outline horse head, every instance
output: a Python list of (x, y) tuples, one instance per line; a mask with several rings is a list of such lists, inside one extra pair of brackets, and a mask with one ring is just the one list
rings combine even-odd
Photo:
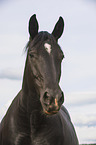
[(61, 64), (62, 60), (64, 57), (64, 55), (59, 45), (58, 44), (58, 40), (61, 36), (63, 32), (64, 26), (64, 22), (62, 17), (60, 17), (54, 28), (53, 32), (51, 34), (45, 31), (38, 32), (39, 26), (38, 22), (36, 18), (36, 15), (34, 15), (30, 18), (29, 23), (29, 28), (30, 40), (28, 46), (28, 54), (27, 56), (29, 65), (31, 72), (30, 70), (31, 75), (29, 76), (32, 76), (34, 81), (35, 87), (38, 93), (39, 99), (44, 113), (49, 114), (54, 114), (58, 112), (60, 108), (64, 101), (64, 95), (59, 85), (60, 78), (61, 74)]

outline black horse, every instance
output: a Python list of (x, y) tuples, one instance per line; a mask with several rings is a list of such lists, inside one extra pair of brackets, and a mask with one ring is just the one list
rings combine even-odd
[(63, 32), (64, 26), (64, 22), (62, 17), (60, 17), (51, 35), (49, 32), (44, 31), (38, 33), (38, 23), (35, 14), (30, 18), (29, 25), (29, 29), (30, 39), (27, 46), (27, 55), (24, 74), (22, 88), (18, 94), (13, 101), (1, 123), (0, 128), (0, 145), (78, 145), (78, 140), (73, 126), (69, 115), (65, 107), (62, 105), (64, 101), (64, 95), (59, 85), (60, 78), (61, 74), (61, 63), (64, 56), (62, 51), (57, 41), (61, 36)]

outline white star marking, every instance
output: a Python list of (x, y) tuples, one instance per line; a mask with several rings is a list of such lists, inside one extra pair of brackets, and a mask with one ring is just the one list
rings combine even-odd
[(51, 45), (47, 43), (45, 43), (44, 46), (47, 52), (50, 54), (52, 49), (51, 50)]

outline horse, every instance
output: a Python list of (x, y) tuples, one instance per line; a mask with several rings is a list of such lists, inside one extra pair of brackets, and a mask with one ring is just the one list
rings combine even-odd
[(61, 63), (64, 57), (63, 51), (62, 50), (58, 43), (58, 40), (61, 36), (63, 32), (64, 28), (64, 19), (60, 16), (51, 34), (46, 31), (39, 31), (39, 26), (38, 21), (35, 14), (30, 17), (28, 29), (30, 37), (26, 48), (27, 53), (25, 66), (22, 85), (22, 88), (12, 102), (6, 114), (2, 120), (0, 126), (0, 145), (78, 145), (78, 139), (73, 125), (69, 114), (67, 110), (63, 105), (64, 101), (64, 94), (59, 85), (61, 74)]

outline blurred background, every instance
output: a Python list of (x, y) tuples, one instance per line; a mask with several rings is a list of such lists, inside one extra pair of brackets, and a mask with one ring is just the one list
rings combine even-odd
[(66, 0), (68, 1), (62, 0), (39, 0), (41, 1), (33, 0), (0, 0), (0, 120), (2, 119), (13, 98), (15, 97), (20, 90), (22, 86), (22, 81), (25, 62), (26, 58), (26, 53), (23, 51), (29, 39), (28, 26), (28, 22), (31, 15), (36, 14), (39, 24), (39, 31), (47, 31), (51, 33), (60, 15), (64, 18), (65, 24), (65, 28), (64, 32), (62, 36), (59, 40), (59, 43), (65, 55), (65, 59), (63, 60), (62, 67), (62, 74), (61, 78), (60, 85), (65, 95), (65, 100), (64, 104), (68, 110), (70, 114), (78, 136), (80, 143), (96, 143), (96, 0)]

